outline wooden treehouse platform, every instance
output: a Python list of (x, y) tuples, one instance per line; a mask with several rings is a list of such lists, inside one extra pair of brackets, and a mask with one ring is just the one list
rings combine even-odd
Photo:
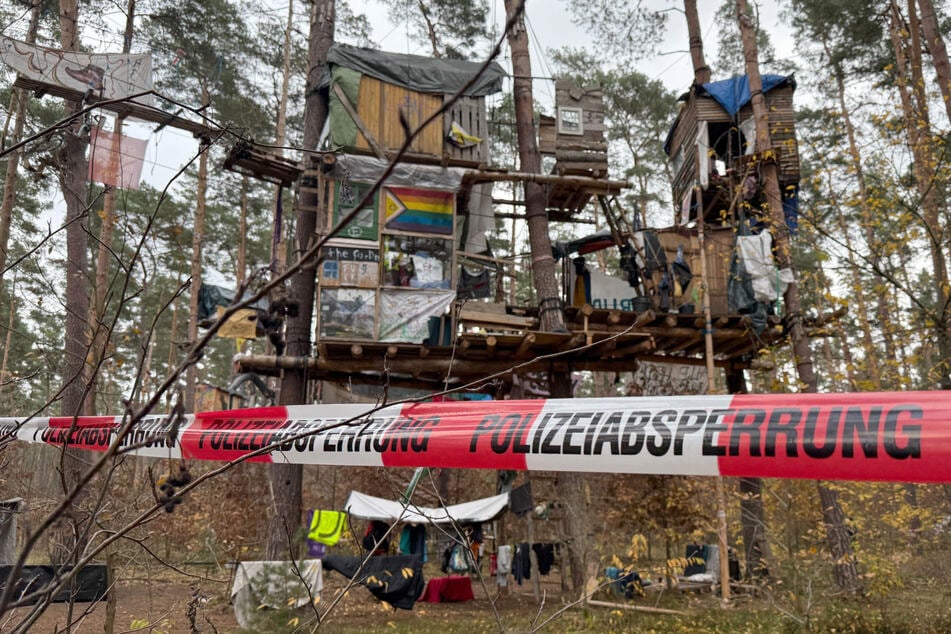
[[(509, 319), (467, 316), (463, 310), (460, 322), (464, 329), (449, 345), (430, 345), (423, 343), (395, 343), (329, 338), (319, 340), (315, 357), (297, 358), (258, 355), (237, 357), (239, 371), (274, 375), (285, 369), (305, 367), (311, 379), (342, 383), (387, 384), (395, 386), (434, 390), (474, 383), (478, 386), (510, 380), (512, 374), (536, 371), (583, 371), (632, 372), (638, 360), (696, 365), (704, 363), (704, 319), (700, 314), (660, 314), (650, 310), (642, 312), (597, 309), (586, 306), (566, 308), (567, 333), (538, 331), (534, 315), (503, 315)], [(737, 369), (755, 367), (759, 351), (785, 338), (785, 332), (778, 318), (772, 318), (764, 331), (756, 335), (746, 316), (724, 315), (713, 318), (713, 336), (716, 366)]]
[(185, 110), (180, 108), (174, 113), (130, 100), (114, 101), (99, 100), (94, 94), (87, 97), (85, 93), (52, 83), (38, 81), (19, 75), (14, 83), (14, 87), (32, 91), (37, 98), (48, 94), (69, 101), (82, 103), (85, 98), (88, 105), (99, 105), (104, 109), (117, 115), (158, 124), (160, 127), (169, 126), (190, 132), (196, 137), (209, 139), (222, 132), (218, 126), (182, 116)]
[[(556, 81), (556, 113), (539, 120), (537, 145), (546, 165), (538, 174), (495, 168), (488, 163), (489, 122), (483, 94), (469, 95), (419, 131), (397, 165), (386, 168), (405, 139), (405, 124), (418, 125), (441, 107), (452, 92), (404, 84), (387, 74), (379, 77), (361, 75), (358, 91), (341, 77), (327, 89), (331, 104), (331, 146), (340, 151), (308, 154), (299, 165), (252, 143), (234, 147), (224, 166), (271, 182), (301, 182), (300, 191), (314, 193), (319, 201), (311, 208), (334, 233), (319, 254), (313, 357), (247, 355), (236, 358), (239, 371), (274, 375), (286, 370), (306, 370), (308, 379), (341, 384), (376, 384), (438, 392), (448, 388), (495, 390), (530, 372), (634, 372), (641, 361), (697, 366), (706, 364), (707, 333), (712, 337), (714, 364), (732, 371), (761, 366), (760, 352), (785, 342), (789, 330), (779, 317), (769, 316), (758, 330), (748, 316), (730, 313), (728, 285), (735, 246), (734, 228), (713, 222), (703, 235), (683, 222), (662, 230), (642, 227), (618, 199), (630, 184), (610, 178), (602, 89)], [(495, 230), (495, 219), (523, 219), (526, 204), (517, 187), (493, 184), (541, 184), (548, 221), (584, 224), (601, 209), (611, 232), (556, 245), (566, 329), (559, 333), (540, 330), (537, 308), (514, 307), (519, 259), (491, 253), (479, 238)], [(683, 121), (672, 136), (672, 147), (697, 163), (696, 130)], [(590, 256), (606, 241), (620, 251), (620, 263), (609, 271)], [(709, 146), (720, 149), (720, 119), (708, 123)], [(713, 312), (710, 326), (699, 311), (705, 295)], [(701, 204), (713, 214), (722, 203), (708, 195)], [(345, 48), (336, 63), (348, 64)], [(684, 197), (677, 195), (674, 204), (680, 211)]]

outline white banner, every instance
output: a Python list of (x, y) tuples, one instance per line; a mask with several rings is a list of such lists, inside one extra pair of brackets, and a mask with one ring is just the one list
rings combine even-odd
[[(151, 56), (147, 54), (135, 54), (117, 53), (95, 54), (63, 51), (25, 43), (0, 35), (0, 59), (27, 79), (84, 93), (89, 89), (97, 99), (106, 100), (120, 99), (153, 89)], [(152, 95), (136, 98), (137, 103), (152, 105)]]

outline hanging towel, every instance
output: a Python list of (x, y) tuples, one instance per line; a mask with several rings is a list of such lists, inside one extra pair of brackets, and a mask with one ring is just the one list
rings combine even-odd
[(499, 575), (506, 575), (510, 573), (512, 568), (512, 545), (503, 545), (498, 547), (497, 563), (497, 567)]

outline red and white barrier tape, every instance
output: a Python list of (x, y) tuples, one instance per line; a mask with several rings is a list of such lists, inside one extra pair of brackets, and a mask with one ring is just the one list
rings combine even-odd
[[(368, 415), (369, 407), (361, 404), (289, 406), (201, 413), (186, 416), (173, 436), (165, 416), (151, 416), (138, 423), (121, 444), (136, 455), (228, 461), (274, 444), (274, 449), (253, 460), (326, 465), (476, 468), (591, 472), (927, 482), (951, 483), (951, 393), (937, 391), (828, 394), (788, 394), (422, 403), (389, 406)], [(120, 417), (80, 417), (71, 433), (73, 418), (54, 417), (28, 419), (0, 418), (0, 433), (14, 434), (19, 440), (103, 451), (115, 440)]]

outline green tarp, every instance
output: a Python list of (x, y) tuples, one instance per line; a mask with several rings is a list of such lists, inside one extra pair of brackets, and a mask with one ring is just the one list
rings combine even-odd
[[(358, 127), (335, 94), (331, 93), (329, 101), (329, 121), (333, 123), (330, 129), (332, 147), (356, 147), (358, 138)], [(361, 74), (355, 70), (335, 65), (332, 69), (332, 83), (339, 86), (351, 104), (357, 105), (359, 90)]]

